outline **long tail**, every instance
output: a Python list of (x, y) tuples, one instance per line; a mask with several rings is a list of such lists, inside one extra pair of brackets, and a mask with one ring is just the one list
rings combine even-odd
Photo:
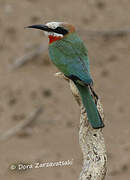
[(93, 128), (97, 129), (98, 128), (103, 128), (104, 126), (104, 124), (97, 109), (97, 107), (94, 101), (92, 96), (91, 95), (89, 87), (80, 85), (79, 83), (75, 82), (75, 84), (78, 89), (81, 96), (82, 101), (87, 113), (88, 120)]

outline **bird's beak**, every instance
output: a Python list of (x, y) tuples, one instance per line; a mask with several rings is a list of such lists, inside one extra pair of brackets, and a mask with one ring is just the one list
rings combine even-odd
[(24, 28), (30, 28), (39, 29), (44, 31), (51, 32), (52, 30), (52, 29), (45, 25), (30, 25), (32, 26), (28, 26)]

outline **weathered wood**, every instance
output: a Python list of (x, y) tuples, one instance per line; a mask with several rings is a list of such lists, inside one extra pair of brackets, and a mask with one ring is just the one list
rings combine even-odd
[[(79, 142), (83, 155), (83, 165), (82, 170), (80, 174), (79, 180), (104, 180), (106, 174), (107, 168), (107, 164), (106, 166), (107, 160), (107, 158), (105, 145), (102, 129), (93, 129), (89, 123), (87, 119), (87, 115), (84, 107), (81, 101), (81, 99), (78, 90), (72, 81), (68, 79), (61, 73), (56, 73), (56, 76), (63, 78), (68, 81), (69, 81), (71, 91), (77, 102), (80, 107), (81, 112), (80, 117), (80, 121), (79, 138)], [(97, 107), (102, 118), (104, 121), (104, 117), (102, 105), (101, 106), (100, 100), (98, 100), (97, 105)]]

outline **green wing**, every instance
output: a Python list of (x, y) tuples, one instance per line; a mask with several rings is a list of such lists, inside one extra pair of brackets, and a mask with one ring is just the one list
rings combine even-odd
[(51, 59), (53, 62), (58, 68), (61, 71), (67, 76), (72, 76), (76, 77), (86, 84), (90, 84), (92, 83), (92, 79), (90, 74), (89, 65), (89, 61), (87, 53), (87, 50), (84, 45), (82, 40), (78, 37), (76, 33), (71, 33), (71, 34), (59, 41), (57, 41), (53, 43), (49, 46), (49, 51), (51, 58)]

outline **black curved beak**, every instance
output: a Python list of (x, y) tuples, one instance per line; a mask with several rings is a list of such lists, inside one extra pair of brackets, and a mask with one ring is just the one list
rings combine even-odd
[(52, 32), (52, 29), (45, 25), (39, 25), (41, 24), (37, 25), (33, 25), (25, 27), (26, 28), (30, 28), (39, 29), (43, 31)]
[(63, 28), (64, 27), (57, 27), (56, 29), (50, 28), (46, 25), (42, 25), (41, 24), (37, 25), (33, 25), (25, 27), (26, 28), (30, 28), (39, 29), (43, 31), (52, 32), (64, 35), (68, 34), (68, 30)]

